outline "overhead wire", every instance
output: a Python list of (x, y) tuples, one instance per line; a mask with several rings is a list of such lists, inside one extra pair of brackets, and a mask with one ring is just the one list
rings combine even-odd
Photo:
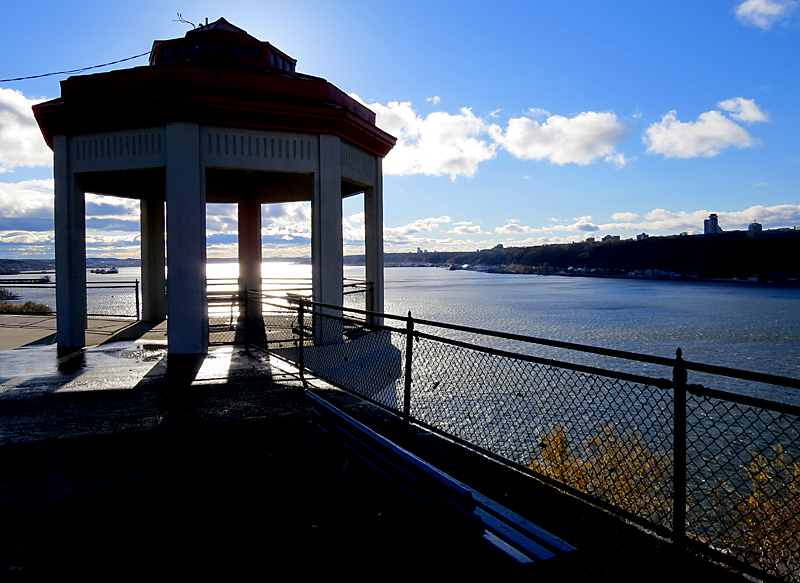
[(61, 71), (36, 75), (4, 79), (0, 79), (0, 83), (4, 83), (9, 82), (25, 80), (40, 78), (57, 75), (78, 73), (93, 69), (99, 68), (124, 62), (145, 56), (150, 54), (150, 51), (143, 53), (126, 58), (102, 64), (70, 70)]

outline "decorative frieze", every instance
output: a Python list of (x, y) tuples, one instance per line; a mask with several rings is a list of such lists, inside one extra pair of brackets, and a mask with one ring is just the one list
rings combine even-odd
[(342, 177), (367, 185), (372, 185), (375, 180), (375, 157), (355, 147), (343, 142), (341, 145), (341, 157)]
[(313, 171), (318, 147), (316, 136), (268, 132), (260, 132), (222, 128), (202, 128), (202, 148), (206, 166), (217, 167), (264, 169), (265, 170), (292, 170)]
[(99, 134), (74, 136), (70, 138), (71, 163), (76, 172), (130, 169), (163, 166), (166, 160), (164, 128), (153, 128), (149, 129)]

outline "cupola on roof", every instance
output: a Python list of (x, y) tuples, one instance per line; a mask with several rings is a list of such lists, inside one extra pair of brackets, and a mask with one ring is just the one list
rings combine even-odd
[(296, 60), (292, 58), (266, 41), (261, 41), (250, 35), (244, 30), (231, 24), (222, 17), (213, 23), (202, 25), (187, 32), (184, 38), (155, 41), (150, 56), (150, 64), (155, 65), (179, 62), (193, 62), (259, 70), (257, 69), (295, 73)]

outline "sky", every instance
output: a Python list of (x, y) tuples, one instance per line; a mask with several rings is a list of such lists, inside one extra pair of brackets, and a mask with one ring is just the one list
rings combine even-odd
[[(384, 160), (384, 227), (386, 252), (465, 250), (564, 243), (612, 235), (702, 233), (704, 219), (716, 212), (723, 230), (745, 229), (754, 221), (768, 229), (800, 226), (800, 0), (604, 1), (597, 0), (464, 2), (408, 0), (394, 3), (347, 0), (239, 1), (229, 5), (201, 0), (185, 3), (145, 0), (136, 3), (43, 1), (34, 3), (4, 2), (4, 31), (0, 39), (0, 80), (73, 70), (149, 53), (153, 40), (182, 37), (191, 27), (176, 16), (194, 23), (222, 17), (297, 59), (297, 71), (323, 77), (377, 112), (377, 125), (397, 138), (397, 145)], [(59, 96), (64, 74), (19, 81), (0, 81), (0, 258), (53, 258), (53, 159), (33, 118), (30, 106)], [(139, 202), (87, 194), (87, 256), (139, 257)], [(310, 208), (308, 204), (263, 205), (263, 256), (297, 257), (310, 255)], [(236, 257), (236, 206), (207, 204), (207, 248), (209, 257)], [(343, 201), (345, 254), (357, 254), (363, 250), (363, 195)], [(148, 65), (146, 56), (83, 73)]]

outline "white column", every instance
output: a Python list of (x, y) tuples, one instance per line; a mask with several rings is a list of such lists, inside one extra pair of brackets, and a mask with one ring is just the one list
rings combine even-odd
[(84, 347), (87, 312), (86, 299), (85, 202), (84, 192), (79, 180), (71, 170), (70, 155), (68, 148), (68, 137), (58, 134), (54, 139), (55, 219), (54, 224), (55, 232), (57, 336), (57, 348), (69, 350)]
[(238, 202), (238, 235), (239, 281), (240, 289), (261, 291), (261, 269), (262, 257), (261, 234), (261, 203), (248, 200)]
[(200, 161), (200, 137), (198, 124), (176, 123), (166, 125), (166, 146), (167, 152), (166, 175), (168, 291), (168, 350), (170, 354), (207, 354), (208, 344), (208, 324), (206, 282), (206, 248), (205, 173)]
[[(384, 312), (384, 259), (383, 236), (383, 206), (382, 173), (382, 161), (381, 157), (375, 157), (375, 186), (365, 190), (364, 199), (365, 225), (365, 264), (366, 280), (372, 283), (372, 290), (368, 295), (367, 310), (378, 312)], [(378, 324), (383, 322), (374, 322)]]
[[(341, 176), (341, 142), (337, 136), (319, 135), (319, 167), (315, 175), (312, 208), (312, 279), (313, 299), (318, 302), (338, 306), (342, 306), (343, 262)], [(343, 341), (341, 325), (327, 319), (321, 319), (322, 325), (318, 326), (315, 321), (315, 342), (322, 344), (338, 343)], [(321, 314), (340, 315), (340, 311), (322, 310)]]
[(166, 316), (165, 274), (164, 203), (161, 199), (141, 199), (140, 204), (141, 253), (142, 299), (142, 319), (146, 321), (163, 320)]

